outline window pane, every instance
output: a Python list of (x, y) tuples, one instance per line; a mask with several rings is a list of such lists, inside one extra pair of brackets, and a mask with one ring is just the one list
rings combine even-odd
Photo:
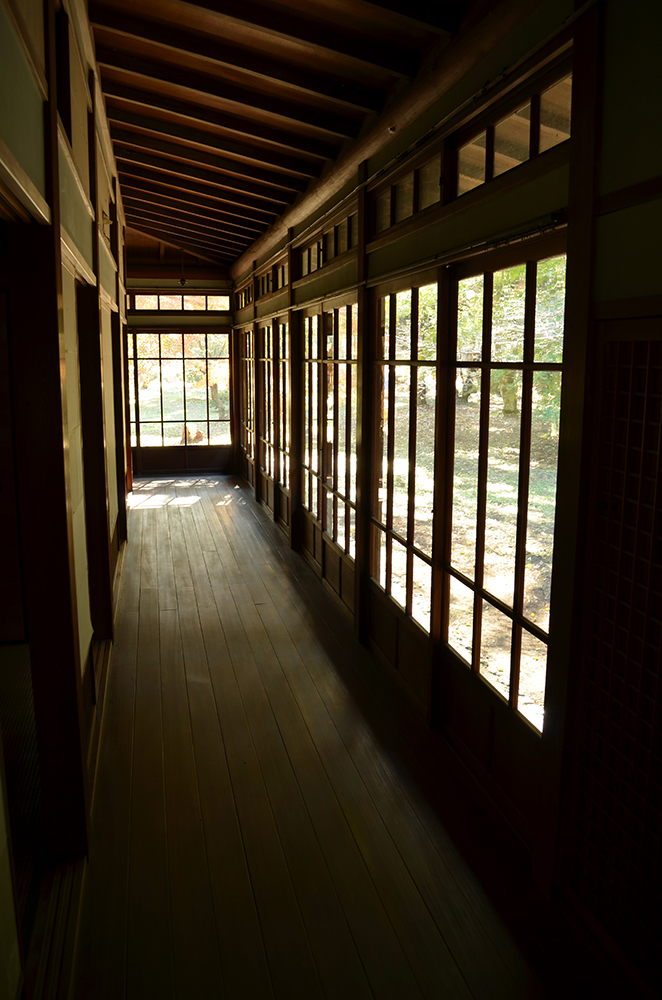
[(440, 155), (431, 161), (423, 166), (419, 170), (419, 210), (426, 208), (440, 200)]
[(334, 507), (334, 497), (331, 491), (325, 488), (324, 487), (325, 503), (325, 512), (326, 510), (324, 527), (327, 533), (335, 540), (334, 533), (334, 519), (333, 515)]
[(205, 340), (205, 334), (184, 334), (184, 358), (204, 358), (206, 349)]
[(338, 397), (337, 428), (336, 436), (337, 456), (337, 488), (344, 497), (346, 488), (346, 457), (348, 446), (346, 435), (347, 426), (346, 422), (347, 412), (346, 408), (347, 400), (347, 365), (337, 365)]
[(563, 362), (563, 348), (565, 301), (566, 257), (563, 255), (541, 261), (537, 265), (536, 310), (535, 327), (534, 358), (535, 362), (559, 363)]
[(207, 389), (209, 400), (209, 413), (210, 419), (229, 419), (230, 411), (229, 360), (225, 359), (208, 362)]
[(414, 555), (413, 560), (412, 613), (412, 617), (428, 631), (430, 630), (431, 582), (431, 566)]
[(449, 576), (450, 589), (449, 596), (449, 610), (448, 643), (470, 666), (472, 659), (474, 593), (453, 577)]
[(391, 595), (404, 610), (406, 603), (407, 565), (407, 551), (405, 547), (395, 539), (392, 539), (391, 574), (391, 586), (390, 591)]
[(182, 336), (178, 333), (160, 334), (161, 357), (166, 358), (181, 358), (183, 349), (182, 346)]
[(542, 152), (569, 138), (571, 130), (571, 110), (572, 76), (568, 77), (541, 94), (540, 103), (540, 129), (539, 150)]
[(138, 395), (139, 413), (141, 421), (150, 420), (161, 420), (161, 408), (160, 375), (158, 363), (143, 362), (138, 361)]
[(184, 376), (181, 360), (167, 361), (161, 361), (162, 372), (163, 420), (184, 420)]
[(209, 334), (207, 338), (207, 349), (209, 358), (227, 358), (229, 354), (229, 338), (227, 334)]
[(530, 102), (496, 125), (494, 131), (494, 160), (493, 177), (501, 174), (529, 158), (530, 118)]
[(437, 304), (438, 292), (436, 283), (418, 288), (418, 360), (436, 361), (437, 348)]
[(523, 629), (522, 632), (519, 683), (518, 710), (542, 733), (544, 717), (544, 703), (547, 656), (547, 645)]
[(203, 295), (183, 295), (183, 306), (185, 311), (189, 310), (202, 311), (206, 310), (206, 297)]
[(337, 351), (336, 355), (338, 359), (345, 359), (347, 356), (347, 312), (345, 306), (338, 310), (337, 322), (338, 326)]
[(130, 427), (131, 447), (137, 447), (137, 438), (136, 425), (135, 421), (132, 421)]
[(350, 499), (356, 502), (356, 465), (357, 461), (356, 454), (357, 412), (357, 371), (356, 366), (348, 366), (348, 377), (351, 378), (351, 384), (350, 403), (351, 407), (350, 420)]
[(391, 211), (391, 193), (390, 188), (375, 199), (375, 233), (378, 234), (390, 227), (391, 223), (390, 215)]
[(407, 523), (409, 476), (409, 431), (410, 371), (409, 367), (395, 366), (395, 410), (393, 464), (393, 529), (406, 539), (407, 536)]
[(351, 307), (351, 356), (354, 360), (358, 358), (358, 306), (354, 303)]
[(135, 419), (135, 378), (134, 361), (131, 357), (128, 361), (128, 384), (129, 404), (131, 419)]
[(162, 426), (160, 422), (141, 422), (139, 423), (140, 447), (160, 447), (163, 445), (162, 434)]
[[(180, 422), (174, 423), (170, 423), (164, 422), (163, 428), (164, 440), (164, 446), (177, 446), (184, 443), (184, 430), (183, 426)], [(196, 431), (194, 427), (192, 431)]]
[(348, 547), (348, 552), (354, 559), (356, 555), (356, 516), (354, 508), (349, 508), (349, 519), (348, 528), (349, 532)]
[(395, 332), (396, 340), (396, 358), (401, 359), (411, 359), (411, 291), (407, 290), (396, 295), (396, 328)]
[(484, 278), (482, 274), (460, 281), (458, 285), (457, 347), (456, 355), (458, 361), (480, 361), (482, 356), (483, 316), (483, 298)]
[(388, 464), (388, 406), (389, 380), (391, 376), (391, 366), (383, 366), (377, 369), (377, 398), (380, 402), (379, 411), (381, 419), (375, 430), (377, 437), (375, 451), (375, 456), (377, 460), (381, 451), (381, 475), (377, 485), (377, 495), (374, 499), (374, 516), (385, 525), (387, 518), (387, 486)]
[(182, 295), (159, 295), (159, 310), (182, 310)]
[(145, 334), (141, 333), (136, 335), (136, 352), (138, 358), (158, 358), (160, 347), (158, 334)]
[(510, 672), (512, 633), (512, 621), (487, 602), (483, 602), (481, 640), (480, 674), (487, 680), (507, 699), (509, 695), (510, 685)]
[(207, 309), (215, 311), (229, 311), (230, 307), (230, 299), (229, 295), (207, 295)]
[(206, 362), (202, 360), (185, 360), (186, 401), (186, 413), (187, 423), (191, 424), (198, 420), (206, 421), (208, 417), (207, 406), (207, 377)]
[(523, 358), (524, 328), (526, 285), (526, 265), (519, 265), (514, 267), (495, 272), (493, 276), (492, 355), (492, 361), (505, 362), (521, 362)]
[(311, 371), (310, 377), (311, 381), (310, 411), (311, 427), (311, 467), (314, 472), (318, 472), (319, 450), (319, 426), (318, 403), (318, 394), (319, 366), (316, 362), (310, 365)]
[(432, 549), (432, 530), (434, 487), (435, 406), (436, 392), (436, 372), (434, 368), (419, 368), (417, 374), (417, 415), (416, 438), (415, 495), (414, 545), (430, 556)]
[(135, 294), (135, 310), (158, 310), (158, 295), (145, 295)]
[(231, 444), (231, 430), (229, 421), (221, 421), (209, 420), (209, 444), (214, 445)]
[(413, 214), (414, 176), (412, 172), (394, 186), (395, 198), (395, 221), (399, 222)]
[(372, 572), (372, 575), (385, 591), (386, 586), (386, 533), (375, 525), (371, 525)]
[(520, 428), (521, 372), (510, 370), (493, 370), (490, 399), (486, 521), (485, 527), (484, 588), (510, 606), (513, 602), (515, 561), (520, 443)]
[(561, 383), (561, 371), (548, 372), (535, 372), (533, 376), (533, 393), (529, 490), (523, 613), (545, 631), (549, 630), (549, 619), (556, 497)]
[(483, 276), (479, 275), (458, 282), (457, 359), (465, 363), (456, 369), (456, 397), (451, 554), (451, 562), (461, 572), (473, 580), (475, 569), (476, 525), (481, 382), (480, 370), (466, 363), (481, 360), (482, 349), (483, 303)]
[(469, 143), (460, 148), (458, 152), (458, 171), (457, 194), (460, 195), (482, 184), (485, 180), (486, 148), (486, 133), (484, 132)]

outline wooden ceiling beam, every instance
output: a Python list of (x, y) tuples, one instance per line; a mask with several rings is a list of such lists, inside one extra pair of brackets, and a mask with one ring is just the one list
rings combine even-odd
[(345, 85), (336, 80), (318, 75), (308, 67), (304, 72), (289, 64), (266, 58), (260, 53), (223, 44), (223, 37), (207, 37), (195, 35), (152, 21), (130, 16), (96, 3), (90, 3), (90, 19), (101, 44), (122, 48), (133, 43), (143, 47), (146, 40), (162, 50), (154, 56), (181, 65), (181, 56), (189, 57), (184, 64), (189, 65), (190, 55), (213, 69), (226, 68), (249, 75), (259, 87), (263, 83), (292, 91), (295, 100), (298, 92), (321, 97), (339, 104), (368, 112), (377, 111), (382, 107), (386, 94), (377, 89), (359, 85)]
[[(237, 141), (203, 130), (199, 130), (180, 124), (126, 110), (110, 104), (107, 108), (107, 116), (110, 124), (128, 125), (160, 135), (164, 135), (197, 147), (201, 146), (234, 156), (242, 157), (240, 168), (246, 159), (262, 164), (307, 178), (319, 177), (321, 173), (321, 163), (283, 155), (281, 152), (268, 150)], [(252, 163), (246, 166), (252, 168)]]
[(202, 105), (178, 100), (152, 91), (138, 89), (107, 78), (102, 78), (102, 87), (106, 100), (107, 109), (112, 107), (112, 99), (117, 99), (147, 109), (152, 109), (177, 115), (191, 123), (201, 123), (214, 126), (221, 130), (235, 134), (239, 137), (254, 139), (285, 149), (308, 154), (324, 159), (333, 160), (338, 152), (341, 145), (314, 139), (296, 133), (270, 127), (258, 122), (224, 113)]
[(259, 203), (256, 199), (253, 203), (238, 204), (232, 200), (221, 190), (189, 180), (170, 173), (165, 174), (122, 161), (118, 165), (121, 190), (127, 185), (155, 192), (163, 189), (167, 196), (184, 200), (195, 198), (196, 203), (207, 206), (211, 211), (224, 212), (229, 216), (254, 222), (260, 225), (271, 222), (282, 210), (282, 206), (275, 205), (270, 209), (262, 207), (264, 203)]
[(234, 34), (241, 33), (246, 36), (246, 44), (250, 47), (250, 38), (257, 32), (269, 34), (270, 38), (281, 39), (286, 43), (298, 43), (311, 49), (311, 61), (314, 62), (315, 52), (331, 53), (384, 69), (401, 76), (410, 77), (415, 74), (420, 54), (400, 46), (394, 45), (379, 35), (379, 22), (376, 18), (372, 37), (352, 31), (351, 23), (345, 32), (322, 18), (316, 18), (299, 11), (289, 12), (287, 8), (247, 2), (243, 0), (224, 0), (220, 11), (218, 0), (195, 0), (195, 3), (185, 4), (189, 8), (203, 10), (209, 24), (212, 19), (218, 22), (218, 32), (222, 37), (224, 24), (232, 23)]
[(272, 222), (272, 214), (259, 216), (254, 213), (243, 212), (199, 195), (192, 191), (179, 190), (175, 187), (165, 184), (156, 184), (150, 181), (119, 172), (119, 179), (123, 198), (127, 192), (149, 196), (173, 203), (173, 207), (179, 206), (185, 209), (187, 205), (196, 210), (212, 216), (220, 222), (225, 222), (242, 228), (260, 232)]
[(228, 251), (225, 255), (218, 254), (212, 257), (207, 250), (193, 246), (185, 241), (176, 241), (173, 239), (167, 239), (161, 231), (152, 229), (151, 227), (140, 224), (140, 222), (133, 223), (127, 222), (127, 228), (141, 235), (178, 250), (183, 251), (199, 259), (204, 260), (215, 265), (221, 263), (228, 264), (234, 259), (232, 251)]
[(159, 156), (142, 149), (118, 146), (114, 150), (118, 164), (127, 164), (125, 171), (136, 167), (153, 169), (169, 179), (177, 178), (177, 184), (181, 180), (187, 183), (194, 178), (213, 189), (208, 193), (213, 197), (221, 197), (241, 206), (254, 207), (279, 215), (285, 206), (291, 204), (295, 197), (294, 193), (277, 190), (269, 190), (261, 185), (252, 183), (189, 163), (183, 163), (166, 155)]
[[(172, 158), (210, 167), (222, 174), (226, 179), (233, 178), (236, 182), (242, 182), (244, 177), (251, 181), (261, 182), (266, 198), (274, 197), (274, 191), (300, 192), (306, 189), (307, 184), (305, 180), (290, 175), (278, 174), (245, 163), (241, 161), (224, 158), (184, 144), (163, 140), (156, 137), (115, 127), (111, 123), (110, 132), (114, 144), (141, 150), (156, 151)], [(242, 185), (238, 183), (240, 190)]]
[(196, 228), (179, 225), (177, 221), (161, 213), (153, 213), (137, 209), (133, 209), (127, 213), (127, 219), (137, 219), (157, 230), (161, 230), (171, 236), (176, 236), (193, 244), (210, 249), (224, 250), (237, 254), (244, 248), (250, 245), (250, 240), (236, 240), (232, 238), (213, 237), (204, 232), (200, 232)]
[(246, 117), (259, 119), (266, 114), (272, 124), (304, 125), (319, 135), (353, 138), (358, 134), (363, 116), (351, 117), (325, 111), (321, 113), (319, 108), (309, 104), (299, 104), (242, 87), (220, 78), (188, 69), (179, 68), (167, 63), (135, 56), (101, 45), (96, 50), (98, 66), (125, 71), (140, 80), (162, 81), (181, 90), (182, 95), (195, 99), (195, 94), (210, 95), (230, 105), (230, 109)]
[(241, 241), (229, 238), (223, 239), (217, 239), (210, 237), (208, 233), (187, 225), (179, 225), (166, 215), (144, 211), (137, 209), (132, 211), (131, 218), (137, 219), (156, 228), (162, 229), (171, 235), (175, 235), (201, 246), (213, 250), (223, 249), (227, 252), (238, 254), (244, 251), (250, 244), (250, 239)]
[(266, 223), (261, 227), (237, 224), (236, 220), (232, 221), (211, 213), (203, 207), (170, 199), (157, 192), (151, 193), (127, 187), (123, 189), (122, 196), (125, 207), (144, 207), (151, 210), (160, 209), (176, 214), (183, 219), (191, 219), (193, 224), (199, 224), (205, 228), (209, 228), (216, 232), (225, 232), (247, 239), (255, 239), (266, 227)]

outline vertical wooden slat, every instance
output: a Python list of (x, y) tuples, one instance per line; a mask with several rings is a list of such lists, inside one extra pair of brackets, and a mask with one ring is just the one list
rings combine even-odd
[(558, 879), (559, 827), (564, 746), (568, 737), (564, 722), (570, 713), (576, 679), (582, 672), (576, 657), (581, 645), (580, 601), (567, 595), (581, 593), (585, 568), (583, 548), (587, 527), (588, 508), (582, 499), (587, 495), (591, 442), (582, 429), (594, 427), (595, 366), (587, 366), (591, 346), (595, 350), (595, 332), (590, 322), (595, 250), (595, 225), (601, 105), (600, 66), (604, 27), (604, 9), (599, 4), (587, 10), (575, 23), (573, 49), (572, 132), (569, 191), (564, 371), (559, 438), (559, 453), (554, 560), (551, 603), (555, 610), (554, 635), (548, 653), (543, 739), (542, 804), (534, 854), (534, 880), (549, 895)]

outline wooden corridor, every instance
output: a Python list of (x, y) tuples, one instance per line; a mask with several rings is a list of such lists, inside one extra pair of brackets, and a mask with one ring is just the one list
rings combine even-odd
[[(211, 477), (135, 482), (104, 715), (93, 811), (94, 837), (84, 882), (72, 996), (75, 1000), (226, 998), (230, 1000), (472, 1000), (509, 1000), (548, 996), (420, 789), (416, 779), (416, 755), (425, 752), (425, 728), (390, 682), (384, 684), (334, 604), (240, 480)], [(409, 734), (421, 731), (419, 748)]]

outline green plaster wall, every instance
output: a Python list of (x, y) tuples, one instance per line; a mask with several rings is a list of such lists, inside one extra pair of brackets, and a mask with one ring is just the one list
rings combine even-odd
[(597, 301), (615, 300), (662, 295), (662, 270), (660, 263), (659, 234), (662, 230), (662, 198), (649, 203), (601, 217), (597, 223), (597, 241), (595, 279), (595, 297)]
[(0, 136), (32, 181), (42, 196), (46, 196), (44, 136), (43, 131), (43, 101), (4, 9), (0, 3)]
[(660, 51), (662, 40), (662, 4), (657, 0), (639, 0), (635, 5), (627, 0), (609, 0), (606, 11), (603, 107), (602, 112), (602, 147), (600, 161), (600, 193), (607, 193), (662, 175), (662, 142), (659, 135), (662, 125), (662, 56)]
[(59, 144), (60, 200), (62, 225), (74, 241), (78, 250), (91, 268), (93, 268), (93, 224), (86, 206), (83, 200), (68, 158)]
[(98, 235), (99, 243), (99, 279), (101, 286), (108, 294), (114, 302), (117, 296), (116, 289), (117, 284), (116, 277), (117, 273), (112, 256), (105, 243), (102, 237)]

